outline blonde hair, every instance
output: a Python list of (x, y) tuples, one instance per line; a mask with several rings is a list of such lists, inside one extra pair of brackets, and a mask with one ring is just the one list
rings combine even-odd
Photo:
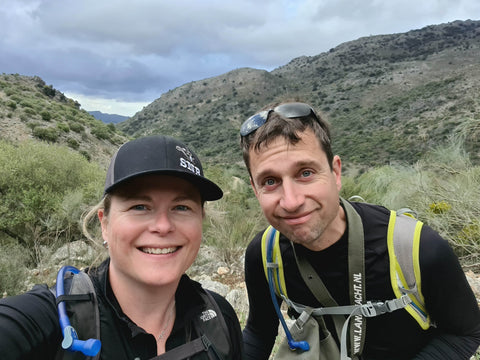
[(85, 237), (94, 244), (98, 246), (103, 246), (103, 240), (99, 239), (98, 236), (93, 236), (89, 228), (92, 223), (98, 222), (97, 214), (99, 209), (103, 209), (106, 217), (108, 214), (110, 209), (111, 199), (111, 195), (107, 194), (99, 203), (92, 207), (84, 213), (82, 221), (82, 232)]

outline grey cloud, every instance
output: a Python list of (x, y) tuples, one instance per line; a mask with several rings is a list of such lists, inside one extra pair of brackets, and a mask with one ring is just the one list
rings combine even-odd
[(473, 0), (382, 1), (378, 0), (242, 0), (229, 1), (219, 0), (186, 0), (168, 1), (146, 0), (133, 1), (69, 0), (58, 1), (46, 0), (4, 0), (0, 6), (0, 45), (2, 52), (0, 59), (0, 72), (40, 76), (47, 82), (62, 91), (133, 101), (160, 96), (163, 92), (185, 83), (221, 74), (233, 69), (246, 66), (271, 70), (301, 55), (316, 55), (342, 43), (363, 36), (401, 32), (433, 24), (467, 18), (480, 12), (480, 2)]

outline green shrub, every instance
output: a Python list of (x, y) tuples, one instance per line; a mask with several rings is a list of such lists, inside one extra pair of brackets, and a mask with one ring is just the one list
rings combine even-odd
[(25, 108), (31, 108), (33, 109), (34, 107), (34, 103), (33, 105), (30, 101), (26, 100), (22, 100), (20, 103), (21, 106)]
[(58, 122), (57, 125), (57, 127), (59, 130), (64, 132), (67, 133), (70, 131), (70, 127), (66, 123)]
[(19, 284), (23, 284), (26, 277), (26, 271), (29, 258), (25, 256), (25, 251), (23, 247), (18, 244), (10, 243), (2, 244), (0, 241), (0, 297), (4, 295), (15, 295), (19, 290)]
[(110, 139), (111, 137), (111, 133), (109, 129), (106, 125), (102, 124), (96, 124), (92, 126), (91, 131), (92, 135), (96, 136), (99, 139)]
[(441, 202), (435, 202), (430, 204), (429, 207), (430, 211), (431, 211), (436, 214), (440, 214), (448, 212), (451, 208), (451, 205), (444, 201), (439, 201)]
[(14, 110), (18, 107), (17, 106), (16, 102), (12, 101), (10, 101), (7, 103), (7, 107), (11, 108), (10, 109)]
[(247, 180), (241, 178), (244, 174), (244, 169), (232, 169), (226, 170), (221, 166), (210, 166), (205, 170), (206, 176), (216, 182), (224, 190), (224, 195), (222, 199), (208, 204), (206, 220), (204, 224), (204, 232), (205, 244), (216, 247), (219, 251), (221, 259), (228, 264), (238, 262), (244, 252), (247, 245), (256, 233), (266, 226), (266, 221), (263, 216), (257, 201)]
[(50, 121), (52, 117), (50, 113), (47, 111), (42, 111), (40, 114), (43, 120), (46, 121)]
[(24, 252), (38, 264), (40, 260), (39, 248), (44, 245), (52, 245), (59, 246), (67, 242), (78, 239), (82, 236), (79, 223), (80, 215), (89, 205), (96, 203), (100, 196), (105, 173), (98, 165), (89, 163), (86, 159), (66, 147), (35, 142), (22, 142), (15, 146), (0, 140), (0, 189), (2, 189), (2, 200), (0, 204), (0, 234), (7, 234), (19, 244), (24, 247)]
[(59, 135), (58, 131), (54, 128), (50, 127), (46, 128), (47, 127), (35, 127), (32, 132), (34, 136), (42, 140), (44, 140), (50, 142), (56, 142), (58, 139)]
[(83, 125), (79, 123), (71, 121), (68, 125), (71, 130), (78, 133), (82, 132), (85, 129)]
[(448, 145), (433, 150), (413, 166), (386, 166), (372, 169), (362, 175), (342, 178), (343, 186), (342, 195), (347, 198), (354, 195), (358, 195), (364, 198), (367, 202), (380, 204), (392, 209), (407, 207), (417, 212), (419, 219), (439, 232), (441, 236), (450, 241), (455, 252), (464, 266), (472, 266), (480, 268), (480, 234), (478, 230), (478, 214), (480, 214), (480, 167), (472, 165), (469, 157), (458, 142), (454, 142)]
[(91, 156), (87, 151), (83, 150), (81, 151), (80, 152), (80, 153), (85, 159), (89, 161), (91, 160)]
[(73, 149), (78, 149), (80, 145), (77, 140), (76, 140), (72, 138), (68, 138), (67, 141), (68, 146)]
[(54, 97), (56, 93), (56, 91), (53, 87), (52, 85), (44, 85), (42, 89), (43, 93), (49, 97)]

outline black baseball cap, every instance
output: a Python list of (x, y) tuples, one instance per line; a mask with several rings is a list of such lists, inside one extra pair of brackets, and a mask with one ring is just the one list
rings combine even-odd
[(198, 188), (203, 200), (210, 201), (219, 199), (223, 196), (223, 192), (216, 184), (204, 177), (202, 166), (199, 159), (194, 152), (189, 149), (185, 144), (171, 137), (159, 135), (155, 135), (136, 139), (123, 144), (113, 156), (107, 172), (104, 195), (108, 194), (119, 185), (137, 176), (151, 174), (159, 174), (175, 176), (182, 178), (192, 183)]

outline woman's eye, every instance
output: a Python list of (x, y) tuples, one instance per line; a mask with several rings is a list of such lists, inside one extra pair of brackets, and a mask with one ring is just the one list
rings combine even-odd
[(182, 211), (186, 211), (190, 208), (188, 206), (182, 205), (178, 205), (174, 208), (177, 210)]

